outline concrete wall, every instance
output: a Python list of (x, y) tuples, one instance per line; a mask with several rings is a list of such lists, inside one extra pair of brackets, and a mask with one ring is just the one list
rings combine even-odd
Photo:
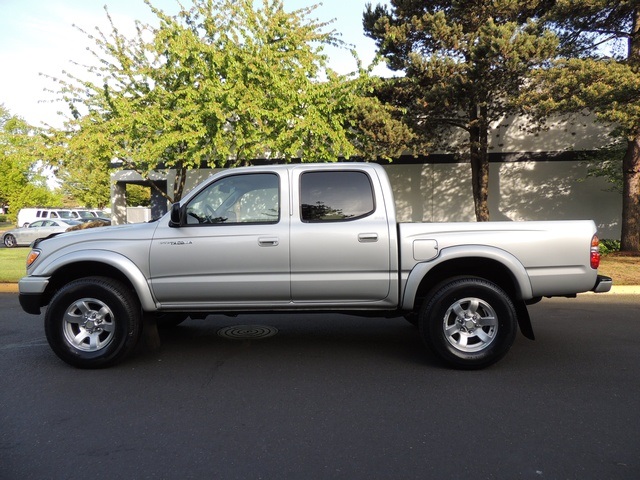
[[(593, 219), (597, 224), (601, 238), (620, 238), (621, 195), (607, 190), (608, 186), (602, 178), (586, 178), (586, 167), (581, 161), (518, 161), (490, 164), (489, 206), (492, 220), (499, 221)], [(442, 163), (438, 164), (389, 164), (384, 167), (389, 176), (394, 191), (398, 219), (403, 222), (450, 222), (475, 220), (472, 196), (470, 165), (458, 163)], [(214, 173), (214, 169), (202, 169), (189, 172), (185, 189), (186, 193)], [(113, 212), (122, 212), (116, 223), (126, 223), (126, 200), (121, 192), (120, 196), (114, 196)], [(174, 176), (170, 171), (163, 179), (171, 191)], [(164, 201), (166, 209), (170, 205)]]
[[(608, 184), (601, 178), (586, 178), (587, 168), (580, 160), (567, 160), (572, 152), (592, 150), (609, 142), (610, 127), (597, 123), (591, 116), (578, 116), (572, 119), (559, 119), (549, 122), (547, 130), (532, 131), (525, 118), (506, 118), (493, 124), (489, 139), (491, 154), (498, 160), (490, 164), (489, 206), (492, 220), (503, 221), (542, 220), (593, 219), (598, 226), (601, 238), (620, 238), (621, 195), (607, 190)], [(423, 158), (423, 164), (411, 160), (385, 165), (396, 196), (396, 207), (400, 221), (431, 222), (474, 221), (470, 164), (451, 162), (452, 157), (434, 155)], [(135, 172), (121, 171), (113, 175), (112, 206), (114, 223), (126, 223), (126, 183), (143, 183), (143, 179)], [(214, 173), (213, 168), (189, 171), (185, 188), (186, 193)], [(170, 171), (154, 173), (152, 180), (172, 191), (176, 173)], [(152, 193), (152, 217), (156, 218), (170, 206), (160, 194)], [(463, 145), (465, 137), (453, 131), (448, 145), (453, 147)], [(548, 155), (543, 152), (570, 152), (563, 157)]]
[[(489, 207), (492, 221), (557, 220), (592, 219), (596, 222), (601, 238), (620, 238), (621, 194), (609, 191), (606, 182), (600, 178), (586, 178), (586, 166), (577, 161), (526, 161), (522, 162), (494, 163), (490, 164)], [(385, 166), (395, 194), (398, 219), (404, 222), (436, 222), (475, 221), (472, 192), (470, 164), (436, 164), (394, 165)]]

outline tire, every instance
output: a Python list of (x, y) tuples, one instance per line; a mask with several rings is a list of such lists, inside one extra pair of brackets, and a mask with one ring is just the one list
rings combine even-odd
[(447, 281), (434, 289), (434, 293), (426, 299), (420, 313), (419, 326), (423, 342), (441, 359), (450, 366), (463, 369), (477, 369), (487, 367), (504, 357), (514, 342), (517, 331), (517, 318), (515, 306), (508, 295), (496, 284), (477, 277), (463, 277)]
[(52, 299), (45, 315), (45, 332), (49, 345), (57, 356), (70, 365), (80, 368), (101, 368), (111, 366), (123, 360), (135, 346), (139, 338), (142, 327), (140, 305), (133, 292), (118, 281), (103, 277), (88, 277), (73, 281), (58, 291)]
[(16, 246), (17, 244), (16, 238), (12, 235), (11, 234), (7, 234), (4, 238), (4, 244), (7, 248), (11, 248)]

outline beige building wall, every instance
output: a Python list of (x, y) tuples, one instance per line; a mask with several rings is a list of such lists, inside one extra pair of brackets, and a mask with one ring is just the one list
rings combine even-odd
[[(577, 161), (521, 161), (490, 164), (489, 207), (492, 221), (562, 220), (591, 219), (596, 222), (601, 238), (620, 238), (621, 195), (607, 190), (609, 185), (601, 178), (586, 178), (586, 165)], [(394, 193), (398, 220), (402, 222), (442, 222), (475, 221), (469, 164), (446, 163), (442, 164), (389, 164), (384, 167), (390, 179)], [(202, 169), (189, 172), (186, 187), (187, 192), (213, 174), (214, 169)], [(114, 195), (122, 205), (114, 204), (113, 212), (126, 212), (126, 198)], [(172, 190), (174, 174), (170, 171), (166, 177), (168, 190)], [(126, 215), (116, 223), (126, 223)]]
[[(492, 163), (490, 167), (489, 205), (492, 221), (570, 220), (581, 219), (591, 219), (596, 222), (601, 238), (620, 238), (620, 218), (622, 206), (620, 194), (609, 191), (607, 183), (601, 178), (586, 178), (586, 165), (576, 161), (530, 161), (524, 162)], [(385, 166), (394, 190), (398, 220), (404, 222), (440, 222), (475, 221), (470, 168), (470, 164), (438, 164), (394, 165)]]
[[(507, 154), (507, 161), (490, 163), (489, 207), (492, 221), (503, 221), (592, 219), (596, 222), (601, 238), (620, 238), (621, 194), (609, 191), (606, 181), (599, 178), (586, 178), (587, 168), (582, 161), (530, 160), (535, 153), (556, 152), (587, 151), (606, 144), (610, 141), (608, 125), (597, 124), (591, 116), (578, 116), (572, 119), (562, 119), (549, 122), (547, 130), (532, 131), (525, 118), (507, 118), (495, 123), (490, 134), (490, 150), (492, 154)], [(412, 164), (392, 163), (385, 166), (394, 190), (398, 220), (404, 222), (450, 222), (475, 220), (471, 182), (471, 172), (469, 163), (420, 163)], [(132, 171), (122, 171), (115, 174), (112, 195), (114, 223), (126, 223), (126, 197), (123, 185), (127, 183), (142, 183), (142, 178)], [(214, 173), (216, 169), (201, 169), (189, 171), (185, 189), (186, 193)], [(166, 182), (167, 191), (172, 191), (176, 173), (170, 171), (157, 173), (154, 181)], [(451, 145), (462, 145), (465, 138), (451, 134)], [(426, 157), (427, 162), (434, 160)]]

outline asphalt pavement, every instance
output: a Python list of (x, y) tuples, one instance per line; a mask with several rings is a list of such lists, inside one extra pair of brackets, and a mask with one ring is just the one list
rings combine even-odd
[[(152, 351), (143, 346), (116, 368), (93, 371), (77, 370), (58, 360), (46, 344), (41, 317), (23, 314), (15, 294), (0, 294), (0, 480), (54, 479), (521, 479), (640, 479), (640, 295), (582, 295), (575, 299), (550, 299), (529, 307), (537, 339), (531, 342), (520, 335), (505, 360), (482, 371), (457, 371), (443, 367), (421, 345), (416, 329), (402, 319), (363, 318), (341, 315), (210, 316), (205, 320), (189, 320), (173, 331), (162, 333), (162, 348)], [(263, 339), (234, 339), (218, 334), (223, 327), (247, 325), (273, 334)]]

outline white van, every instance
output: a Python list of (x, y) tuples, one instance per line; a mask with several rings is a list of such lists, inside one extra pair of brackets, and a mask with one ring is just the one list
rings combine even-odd
[(96, 209), (78, 208), (80, 209), (72, 209), (70, 210), (73, 219), (98, 219), (96, 218), (108, 219), (109, 215), (104, 212), (104, 211)]
[(54, 208), (24, 208), (19, 211), (17, 219), (17, 225), (25, 227), (36, 220), (49, 219), (60, 219), (67, 220), (74, 219), (70, 209)]

